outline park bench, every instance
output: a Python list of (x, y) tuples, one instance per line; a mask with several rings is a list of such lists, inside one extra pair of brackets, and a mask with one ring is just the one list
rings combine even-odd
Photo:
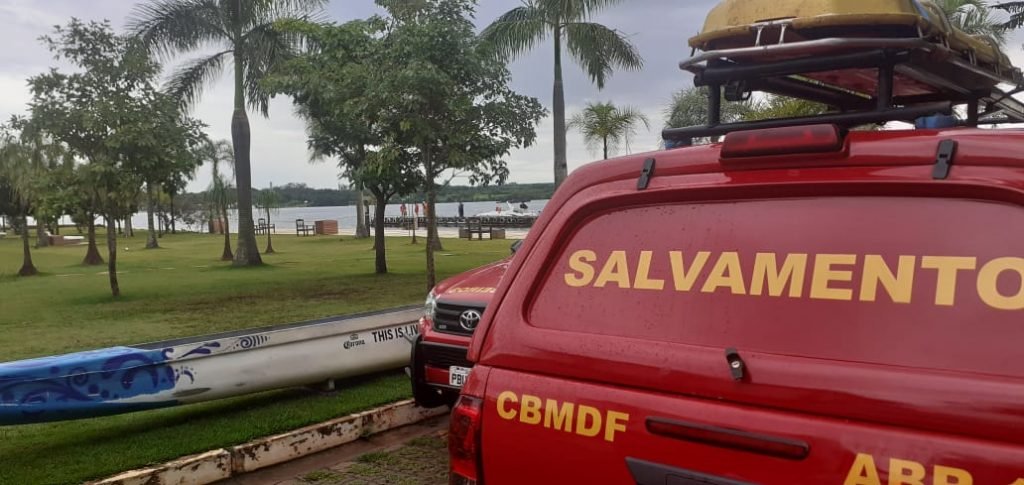
[(467, 220), (464, 232), (466, 238), (471, 241), (474, 235), (478, 235), (478, 240), (483, 240), (483, 235), (487, 234), (489, 239), (493, 239), (493, 228), (489, 226), (485, 227), (482, 221), (477, 219), (476, 220), (470, 219), (472, 220)]
[(276, 224), (268, 224), (266, 219), (260, 218), (258, 221), (256, 228), (256, 234), (270, 234), (272, 230), (275, 235), (276, 233)]
[(315, 234), (315, 226), (306, 224), (304, 219), (297, 219), (295, 224), (297, 236), (307, 236)]

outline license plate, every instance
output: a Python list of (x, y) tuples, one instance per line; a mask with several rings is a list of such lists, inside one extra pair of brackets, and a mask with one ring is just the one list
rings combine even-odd
[(449, 368), (449, 385), (457, 387), (462, 387), (465, 383), (469, 375), (471, 368), (453, 366)]

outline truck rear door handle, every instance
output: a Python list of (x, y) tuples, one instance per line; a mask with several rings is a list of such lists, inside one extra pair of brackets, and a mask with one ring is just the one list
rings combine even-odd
[(809, 444), (800, 440), (771, 436), (733, 429), (656, 417), (649, 417), (646, 421), (646, 430), (652, 434), (668, 438), (698, 443), (723, 448), (738, 450), (780, 458), (792, 460), (802, 460), (806, 458), (811, 450)]
[(641, 485), (757, 485), (750, 482), (739, 481), (731, 479), (673, 467), (630, 457), (626, 457), (626, 462), (636, 484)]

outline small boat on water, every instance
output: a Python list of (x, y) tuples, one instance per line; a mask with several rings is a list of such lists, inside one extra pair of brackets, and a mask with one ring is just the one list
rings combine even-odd
[(502, 209), (500, 204), (496, 205), (496, 210), (477, 214), (473, 217), (482, 218), (517, 217), (526, 218), (535, 218), (539, 217), (539, 212), (523, 208), (522, 206), (518, 207), (514, 206), (511, 202), (505, 202), (506, 209)]
[(404, 367), (410, 360), (410, 342), (418, 333), (418, 321), (423, 309), (418, 306), (391, 310), (131, 346), (124, 346), (4, 363), (0, 363), (0, 426), (85, 418), (213, 400), (275, 389), (313, 384)]

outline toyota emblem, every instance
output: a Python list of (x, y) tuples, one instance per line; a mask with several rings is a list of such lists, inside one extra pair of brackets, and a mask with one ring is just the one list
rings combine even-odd
[(478, 325), (482, 315), (478, 310), (471, 309), (465, 311), (460, 315), (459, 320), (460, 326), (467, 331), (473, 331)]

